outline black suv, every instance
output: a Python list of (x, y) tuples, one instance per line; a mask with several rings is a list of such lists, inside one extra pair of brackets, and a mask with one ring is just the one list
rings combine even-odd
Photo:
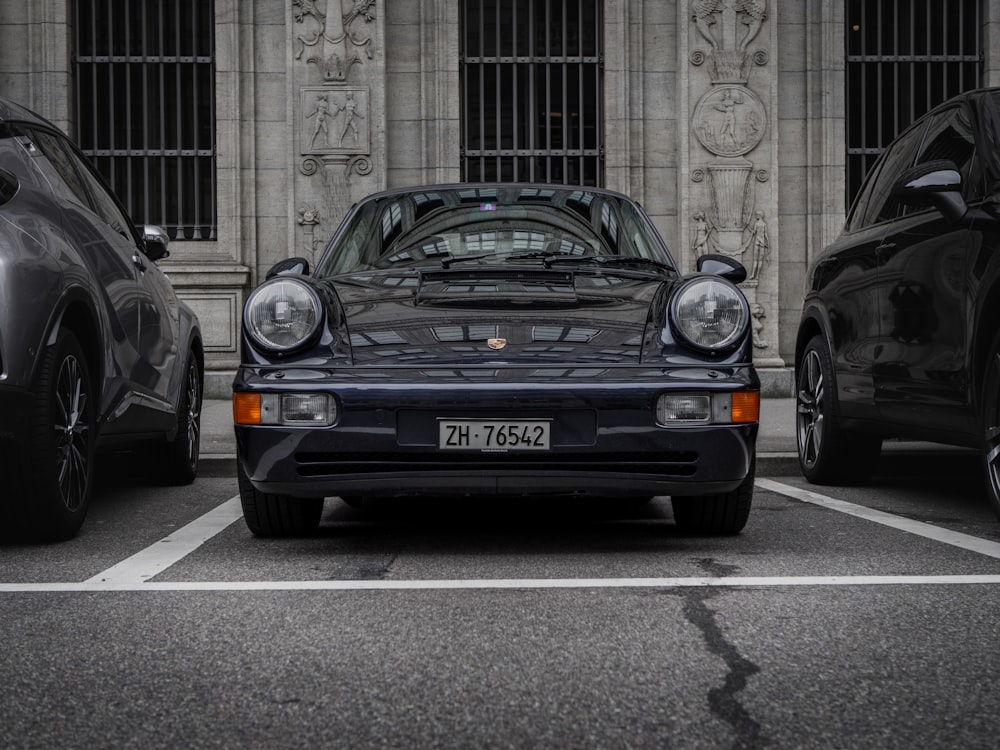
[(872, 168), (851, 209), (842, 235), (812, 262), (796, 344), (797, 438), (800, 467), (809, 481), (830, 484), (862, 480), (873, 471), (884, 437), (901, 437), (976, 448), (981, 451), (988, 495), (1000, 517), (1000, 88), (966, 92), (931, 111), (898, 136)]
[(83, 522), (90, 501), (97, 452), (147, 447), (159, 479), (172, 484), (192, 483), (198, 468), (203, 370), (202, 332), (195, 313), (178, 297), (156, 261), (167, 256), (167, 233), (155, 226), (135, 227), (115, 195), (81, 152), (51, 123), (13, 102), (0, 97), (0, 479), (0, 538), (24, 533), (43, 540), (73, 537)]

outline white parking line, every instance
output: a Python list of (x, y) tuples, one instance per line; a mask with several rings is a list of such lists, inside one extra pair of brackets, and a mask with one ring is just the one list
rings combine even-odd
[(754, 481), (757, 487), (804, 502), (813, 504), (870, 521), (916, 535), (991, 557), (1000, 559), (1000, 543), (945, 529), (923, 522), (917, 521), (841, 500), (767, 479), (759, 478)]
[[(194, 551), (203, 544), (242, 517), (239, 496), (235, 496), (189, 524), (143, 550), (83, 582), (23, 583), (0, 583), (0, 593), (56, 592), (275, 591), (312, 591), (491, 590), (675, 588), (708, 587), (749, 588), (803, 586), (956, 585), (1000, 585), (1000, 575), (787, 576), (767, 577), (705, 577), (508, 579), (261, 581), (174, 581), (154, 582), (150, 580)], [(857, 517), (987, 556), (1000, 559), (1000, 544), (847, 502), (771, 480), (759, 478), (754, 483), (761, 489)]]
[(237, 495), (178, 530), (150, 546), (87, 580), (84, 584), (115, 585), (128, 585), (144, 583), (182, 559), (237, 520), (242, 517), (241, 500)]
[(114, 592), (297, 591), (391, 591), (591, 589), (678, 588), (709, 587), (747, 588), (821, 586), (938, 585), (1000, 584), (1000, 575), (944, 575), (930, 576), (908, 575), (884, 576), (723, 577), (651, 578), (539, 579), (403, 580), (225, 581), (104, 583), (100, 582), (68, 583), (20, 583), (0, 584), (0, 593), (51, 592)]

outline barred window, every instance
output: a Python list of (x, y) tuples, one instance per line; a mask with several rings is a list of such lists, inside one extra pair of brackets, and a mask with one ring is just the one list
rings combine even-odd
[(848, 0), (846, 11), (846, 53), (847, 195), (848, 206), (853, 201), (867, 172), (888, 144), (918, 117), (953, 96), (981, 85), (982, 73), (980, 0)]
[(211, 0), (76, 0), (74, 7), (75, 55), (74, 59), (77, 142), (122, 199), (135, 222), (160, 225), (173, 240), (216, 240), (214, 4)]
[(601, 0), (462, 0), (462, 45), (460, 67), (462, 94), (462, 173), (466, 181), (526, 181), (597, 186), (603, 183), (602, 84)]

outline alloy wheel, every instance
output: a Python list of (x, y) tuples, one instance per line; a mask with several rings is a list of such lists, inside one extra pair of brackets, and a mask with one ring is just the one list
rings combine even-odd
[(74, 355), (67, 355), (60, 364), (53, 395), (55, 408), (54, 421), (57, 479), (63, 502), (68, 510), (77, 511), (85, 501), (88, 479), (88, 462), (90, 454), (89, 402), (83, 365)]
[(806, 467), (813, 467), (819, 458), (822, 448), (822, 435), (823, 431), (825, 386), (819, 354), (815, 349), (809, 349), (801, 363), (797, 399), (797, 441), (800, 458)]
[(200, 418), (201, 403), (199, 373), (197, 365), (192, 356), (192, 360), (188, 366), (186, 384), (187, 399), (186, 428), (186, 444), (188, 460), (193, 462), (199, 454), (200, 444), (200, 433), (201, 429)]
[(993, 393), (988, 393), (986, 398), (987, 410), (984, 419), (985, 434), (984, 457), (984, 462), (990, 494), (998, 515), (1000, 515), (1000, 393), (996, 392), (1000, 389), (1000, 350), (993, 354), (992, 366), (992, 376), (986, 379), (988, 389), (993, 389)]

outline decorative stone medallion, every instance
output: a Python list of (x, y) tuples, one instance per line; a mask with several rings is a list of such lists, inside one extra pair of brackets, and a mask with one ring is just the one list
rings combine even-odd
[(700, 143), (709, 151), (719, 156), (741, 156), (753, 150), (762, 140), (765, 129), (765, 109), (759, 98), (747, 87), (736, 85), (722, 85), (711, 88), (696, 105), (692, 120), (693, 130)]

